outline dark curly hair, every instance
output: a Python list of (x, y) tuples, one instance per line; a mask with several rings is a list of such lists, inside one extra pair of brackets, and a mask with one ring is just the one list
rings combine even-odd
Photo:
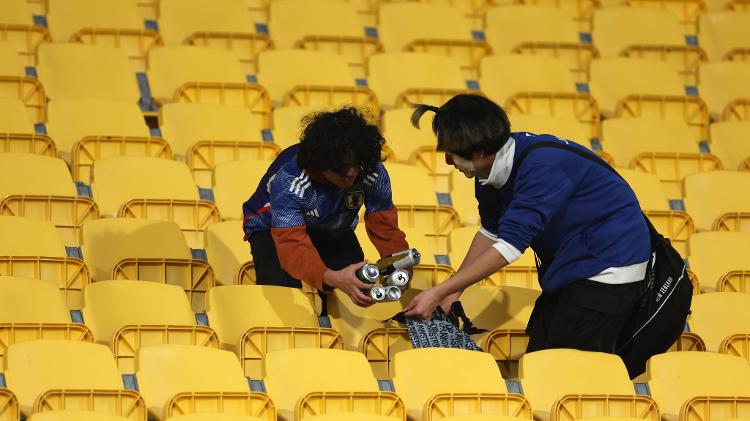
[[(306, 170), (321, 171), (329, 170), (338, 171), (342, 170), (342, 165), (351, 164), (359, 166), (366, 172), (372, 171), (378, 163), (382, 161), (381, 155), (382, 145), (386, 142), (376, 126), (370, 123), (365, 113), (353, 107), (344, 107), (338, 110), (313, 113), (303, 118), (302, 122), (304, 127), (300, 141), (297, 160), (300, 167)], [(350, 161), (353, 154), (354, 162)]]

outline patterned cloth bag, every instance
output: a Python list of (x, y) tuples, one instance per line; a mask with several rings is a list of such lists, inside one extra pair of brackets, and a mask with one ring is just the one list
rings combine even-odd
[[(402, 312), (397, 314), (390, 319), (406, 325), (413, 348), (426, 348), (430, 347), (451, 348), (457, 348), (478, 351), (482, 351), (471, 338), (470, 335), (487, 332), (487, 330), (474, 327), (472, 323), (466, 315), (459, 300), (452, 304), (450, 315), (446, 315), (439, 306), (433, 313), (430, 321), (414, 318), (406, 318)], [(458, 327), (460, 319), (463, 327)]]

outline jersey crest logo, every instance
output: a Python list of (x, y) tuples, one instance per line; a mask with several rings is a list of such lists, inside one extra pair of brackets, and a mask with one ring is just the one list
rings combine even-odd
[(346, 192), (345, 198), (345, 202), (348, 209), (358, 209), (362, 206), (364, 198), (364, 192), (361, 190), (352, 190)]

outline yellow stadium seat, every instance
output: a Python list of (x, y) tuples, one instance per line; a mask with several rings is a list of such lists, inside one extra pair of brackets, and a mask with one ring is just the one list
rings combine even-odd
[(421, 229), (427, 237), (433, 241), (437, 254), (447, 254), (448, 250), (447, 242), (449, 231), (460, 226), (460, 220), (455, 210), (449, 206), (439, 204), (433, 189), (426, 187), (432, 185), (429, 175), (425, 170), (416, 166), (388, 163), (386, 167), (392, 182), (393, 196), (393, 202), (398, 209), (400, 226)]
[(636, 58), (619, 57), (615, 58), (595, 60), (591, 62), (591, 80), (590, 87), (592, 95), (596, 98), (603, 115), (610, 117), (639, 117), (683, 121), (690, 125), (695, 132), (695, 140), (707, 139), (709, 118), (707, 106), (700, 97), (686, 96), (683, 84), (676, 67), (666, 62)]
[[(593, 13), (598, 9), (602, 7), (605, 2), (600, 0), (524, 0), (520, 4), (528, 5), (550, 7), (558, 8), (572, 16), (573, 20), (578, 24), (579, 30), (586, 32), (591, 32), (591, 22)], [(606, 4), (611, 5), (611, 2)]]
[(464, 176), (460, 171), (453, 171), (450, 177), (452, 206), (458, 212), (462, 224), (472, 226), (479, 224), (478, 204), (475, 197), (475, 180)]
[(0, 112), (4, 117), (0, 124), (0, 152), (23, 153), (27, 153), (57, 157), (57, 146), (48, 136), (35, 133), (34, 124), (29, 118), (28, 113), (22, 101), (18, 99), (0, 99)]
[(404, 407), (400, 398), (391, 392), (379, 392), (378, 384), (364, 356), (360, 353), (342, 350), (305, 348), (277, 351), (268, 355), (264, 364), (266, 374), (264, 381), (268, 394), (276, 405), (280, 421), (291, 421), (309, 416), (339, 413), (345, 419), (357, 419), (355, 414), (376, 415), (404, 419)]
[(631, 168), (658, 176), (668, 198), (681, 198), (681, 181), (686, 175), (723, 168), (721, 161), (714, 155), (701, 153), (689, 126), (685, 122), (640, 118), (613, 118), (605, 120), (602, 124), (602, 143), (604, 151), (613, 157), (617, 166)]
[(82, 222), (99, 218), (99, 210), (94, 202), (88, 197), (79, 197), (74, 183), (63, 160), (39, 155), (11, 153), (1, 153), (0, 158), (0, 175), (5, 181), (0, 189), (0, 214), (5, 215), (20, 216), (50, 220), (58, 229), (64, 244), (74, 246), (78, 244), (78, 233)]
[(603, 58), (612, 58), (620, 56), (667, 61), (679, 69), (687, 85), (694, 85), (697, 68), (700, 62), (707, 59), (706, 53), (701, 47), (686, 44), (678, 17), (671, 11), (637, 7), (628, 7), (624, 6), (600, 9), (594, 13), (592, 36), (597, 47)]
[(242, 206), (258, 188), (260, 181), (273, 161), (264, 159), (246, 159), (239, 161), (228, 162), (217, 165), (214, 171), (214, 193), (216, 204), (224, 219), (240, 219), (245, 215), (242, 215)]
[(220, 222), (221, 218), (217, 207), (211, 202), (199, 199), (199, 194), (189, 170), (185, 164), (169, 160), (149, 157), (115, 157), (94, 162), (93, 171), (95, 179), (92, 185), (93, 196), (106, 216), (113, 216), (157, 219), (177, 222), (184, 233), (190, 246), (197, 249), (203, 248), (203, 230), (212, 223)]
[(206, 261), (191, 259), (191, 253), (183, 236), (176, 224), (168, 222), (126, 218), (110, 218), (84, 223), (81, 238), (84, 260), (91, 269), (93, 277), (97, 281), (113, 279), (118, 280), (141, 280), (180, 285), (187, 294), (194, 311), (202, 311), (204, 307), (204, 298), (206, 291), (214, 285), (213, 271)]
[(746, 397), (750, 395), (750, 367), (747, 362), (737, 357), (708, 352), (674, 352), (656, 355), (647, 362), (647, 374), (651, 395), (657, 403), (662, 414), (662, 420), (673, 421), (680, 419), (687, 421), (696, 421), (700, 419), (726, 419), (747, 417), (748, 406)]
[(505, 5), (501, 7), (494, 7), (487, 10), (485, 21), (488, 41), (496, 54), (520, 53), (520, 54), (558, 57), (564, 60), (577, 82), (588, 82), (588, 67), (591, 59), (600, 56), (597, 50), (592, 44), (582, 44), (579, 40), (578, 29), (571, 16), (567, 11), (555, 7), (527, 5)]
[(4, 358), (5, 377), (8, 388), (17, 396), (23, 415), (28, 416), (42, 407), (61, 409), (79, 409), (88, 404), (86, 400), (101, 400), (100, 405), (106, 405), (108, 400), (115, 400), (132, 405), (130, 409), (118, 408), (116, 403), (110, 402), (109, 411), (123, 411), (119, 415), (125, 415), (131, 411), (145, 415), (143, 403), (135, 392), (124, 391), (123, 383), (111, 353), (106, 346), (87, 342), (43, 339), (14, 344), (8, 348)]
[(57, 286), (50, 281), (8, 276), (0, 276), (0, 334), (4, 339), (0, 345), (0, 357), (5, 354), (7, 347), (13, 344), (38, 339), (62, 339), (86, 341), (92, 341), (92, 335), (88, 328), (81, 324), (72, 324), (63, 296)]
[(718, 292), (714, 293), (700, 294), (694, 297), (691, 306), (691, 314), (688, 320), (690, 331), (700, 336), (704, 341), (708, 351), (718, 352), (725, 346), (724, 341), (733, 335), (750, 333), (750, 318), (748, 312), (750, 308), (750, 294), (731, 292)]
[[(16, 121), (16, 125), (22, 122), (34, 123), (46, 121), (46, 95), (40, 82), (35, 78), (27, 76), (15, 45), (9, 41), (0, 41), (0, 99), (18, 101), (26, 108), (21, 108), (24, 112), (21, 121)], [(0, 22), (0, 35), (4, 26)], [(2, 124), (7, 125), (8, 121)]]
[(368, 108), (374, 117), (379, 115), (379, 106), (374, 94), (369, 88), (355, 86), (355, 80), (344, 57), (329, 52), (298, 50), (277, 50), (262, 52), (259, 57), (258, 81), (267, 88), (274, 103), (286, 106), (304, 106), (327, 107), (347, 104)]
[[(241, 415), (258, 416), (249, 420), (269, 420), (267, 411), (274, 412), (273, 405), (264, 394), (249, 392), (248, 383), (236, 358), (232, 353), (216, 349), (194, 346), (169, 344), (141, 348), (136, 358), (136, 375), (140, 391), (149, 409), (149, 415), (157, 420), (167, 419), (173, 415), (182, 415), (183, 411), (208, 413), (225, 412), (221, 409), (222, 397), (227, 396), (226, 412)], [(236, 402), (232, 402), (231, 396), (235, 398)]]
[(711, 62), (702, 64), (699, 69), (699, 79), (698, 86), (701, 97), (704, 98), (713, 118), (725, 120), (750, 120), (750, 90), (746, 82), (750, 76), (750, 62), (730, 61), (723, 62)]
[(574, 419), (571, 410), (576, 407), (585, 408), (578, 413), (586, 415), (580, 418), (612, 417), (623, 417), (617, 419), (649, 419), (655, 421), (659, 421), (659, 413), (651, 398), (635, 395), (633, 385), (623, 362), (618, 356), (596, 352), (587, 352), (570, 349), (550, 349), (530, 353), (523, 356), (520, 361), (520, 378), (525, 395), (534, 409), (535, 419), (543, 420), (556, 419)]
[(272, 118), (273, 134), (274, 142), (283, 148), (290, 146), (299, 142), (303, 128), (304, 130), (303, 118), (317, 111), (321, 110), (321, 108), (312, 106), (283, 106), (274, 109)]
[(26, 66), (34, 66), (36, 63), (36, 52), (39, 45), (44, 42), (52, 40), (46, 28), (40, 26), (34, 25), (32, 15), (26, 0), (7, 0), (0, 3), (0, 39), (11, 41), (16, 47)]
[(20, 410), (17, 398), (10, 390), (6, 389), (0, 389), (0, 402), (2, 405), (2, 409), (0, 409), (0, 418), (6, 421), (15, 421), (20, 420)]
[(158, 33), (144, 28), (144, 22), (140, 15), (137, 2), (130, 0), (120, 0), (104, 3), (94, 0), (47, 0), (49, 8), (47, 18), (52, 38), (54, 42), (78, 42), (88, 44), (121, 48), (126, 51), (134, 70), (141, 72), (145, 71), (145, 59), (148, 51), (152, 46), (161, 45), (161, 39)]
[(187, 2), (180, 0), (159, 0), (159, 31), (167, 45), (178, 45), (185, 44), (223, 49), (233, 52), (240, 61), (246, 74), (254, 74), (257, 70), (257, 54), (262, 51), (271, 48), (272, 43), (267, 35), (256, 33), (252, 15), (246, 6), (244, 0), (191, 0)]
[(48, 132), (55, 141), (62, 157), (70, 162), (74, 179), (90, 185), (92, 178), (91, 169), (95, 160), (116, 156), (150, 156), (172, 159), (172, 149), (163, 139), (151, 137), (149, 129), (139, 108), (136, 103), (102, 99), (74, 98), (51, 100), (48, 105), (49, 120), (47, 124)]
[(712, 12), (701, 14), (699, 20), (699, 29), (700, 43), (706, 51), (710, 60), (714, 61), (725, 60), (747, 60), (750, 53), (750, 17), (745, 13), (736, 13), (728, 11)]
[(731, 170), (750, 171), (750, 142), (744, 141), (750, 138), (750, 122), (746, 121), (726, 121), (713, 123), (710, 127), (710, 131), (711, 151), (721, 159), (726, 169)]
[(744, 233), (716, 232), (708, 232), (691, 235), (688, 245), (688, 258), (691, 270), (695, 272), (702, 284), (703, 291), (708, 292), (717, 291), (746, 292), (750, 291), (747, 287), (747, 279), (750, 274), (750, 265), (744, 257), (744, 252), (750, 244), (750, 234)]
[(576, 119), (571, 117), (523, 114), (513, 114), (511, 121), (512, 130), (516, 132), (523, 131), (539, 134), (551, 134), (557, 137), (570, 140), (588, 147), (590, 147), (590, 136)]
[[(533, 250), (529, 248), (522, 255), (519, 259), (504, 268), (500, 271), (492, 275), (483, 281), (483, 285), (513, 286), (527, 288), (540, 289), (538, 282), (536, 262)], [(463, 261), (475, 236), (479, 234), (480, 226), (465, 226), (451, 231), (449, 235), (449, 245), (451, 265), (455, 268), (459, 268)]]
[(129, 421), (130, 418), (122, 416), (111, 415), (90, 411), (80, 411), (58, 410), (53, 411), (33, 413), (28, 419), (30, 421)]
[(315, 309), (301, 289), (263, 285), (231, 285), (211, 288), (208, 295), (207, 312), (211, 326), (216, 330), (222, 341), (222, 348), (234, 351), (238, 355), (246, 376), (256, 379), (263, 378), (263, 361), (269, 354), (279, 350), (294, 348), (334, 348), (343, 349), (343, 339), (334, 329), (320, 328)]
[(264, 127), (262, 119), (258, 118), (247, 108), (227, 105), (192, 103), (170, 103), (163, 106), (159, 111), (160, 125), (163, 136), (173, 147), (178, 158), (185, 157), (198, 185), (207, 188), (211, 186), (211, 170), (219, 163), (242, 159), (273, 159), (280, 150), (276, 144), (262, 141), (262, 131)]
[[(518, 395), (508, 396), (506, 385), (491, 356), (486, 353), (464, 350), (452, 349), (426, 348), (404, 351), (396, 354), (391, 368), (395, 390), (404, 401), (409, 419), (430, 419), (433, 411), (437, 412), (447, 407), (449, 415), (492, 414), (501, 419), (532, 419), (530, 409), (525, 399)], [(479, 401), (487, 400), (487, 408), (472, 408), (461, 400), (470, 396)], [(500, 410), (502, 400), (507, 400), (510, 408), (506, 408), (506, 412)], [(456, 402), (450, 402), (452, 396), (461, 396)]]
[[(425, 264), (432, 265), (436, 263), (434, 246), (422, 232), (413, 228), (399, 227), (405, 234), (410, 248), (415, 248), (421, 253), (421, 264)], [(360, 221), (355, 229), (355, 233), (364, 253), (365, 258), (370, 262), (375, 262), (382, 257), (375, 246), (371, 242), (366, 231), (366, 227), (364, 221), (360, 217)], [(432, 285), (431, 282), (428, 287)]]
[(198, 345), (218, 348), (219, 344), (216, 334), (207, 326), (195, 326), (195, 319), (189, 303), (182, 288), (174, 285), (167, 285), (150, 282), (109, 280), (89, 284), (84, 291), (84, 306), (82, 310), (86, 324), (92, 331), (96, 342), (111, 346), (120, 371), (124, 373), (135, 373), (134, 361), (137, 351), (142, 347), (169, 343), (178, 344)]
[(410, 121), (411, 116), (414, 111), (411, 107), (389, 110), (384, 112), (382, 121), (383, 133), (388, 145), (393, 151), (398, 162), (406, 163), (410, 162), (411, 158), (419, 153), (420, 149), (434, 150), (438, 140), (432, 130), (431, 114), (422, 117), (419, 129), (414, 128)]
[(243, 240), (243, 234), (240, 221), (236, 220), (227, 221), (210, 225), (205, 232), (205, 243), (208, 260), (215, 272), (217, 285), (231, 285), (235, 283), (240, 268), (245, 264), (252, 261), (252, 256), (250, 250), (249, 243)]
[(695, 225), (689, 214), (685, 211), (671, 210), (668, 199), (659, 178), (655, 175), (640, 171), (627, 169), (618, 169), (619, 174), (626, 180), (635, 193), (641, 208), (658, 231), (667, 237), (684, 258), (687, 254), (687, 240), (695, 231)]
[(694, 219), (697, 231), (737, 231), (746, 232), (750, 231), (750, 197), (741, 193), (750, 188), (750, 174), (744, 172), (724, 171), (713, 171), (704, 173), (689, 175), (683, 181), (683, 193), (686, 209)]
[[(275, 48), (280, 49), (300, 48), (337, 54), (343, 56), (349, 64), (352, 74), (359, 78), (366, 77), (365, 66), (367, 58), (374, 53), (382, 52), (383, 48), (378, 39), (366, 37), (364, 28), (359, 18), (355, 5), (351, 2), (311, 0), (276, 0), (271, 2), (269, 11), (272, 18), (269, 23), (269, 30), (273, 37)], [(310, 15), (316, 15), (317, 19), (310, 19)]]
[(140, 94), (135, 75), (130, 66), (125, 51), (114, 47), (97, 46), (74, 43), (45, 43), (40, 46), (38, 51), (39, 63), (37, 67), (39, 78), (45, 88), (47, 96), (51, 99), (76, 98), (88, 98), (107, 99), (135, 103), (139, 100)]
[(485, 58), (482, 62), (480, 83), (483, 91), (488, 97), (503, 107), (511, 120), (518, 114), (531, 114), (575, 118), (589, 137), (598, 137), (599, 109), (596, 100), (589, 94), (577, 92), (576, 85), (565, 61), (561, 58), (513, 54), (511, 55), (497, 55)]
[(698, 0), (676, 1), (650, 0), (627, 0), (623, 3), (628, 6), (656, 10), (662, 10), (667, 11), (675, 15), (678, 19), (683, 31), (686, 35), (695, 35), (698, 30), (698, 16), (705, 13), (707, 9), (706, 4), (711, 1)]
[(458, 61), (450, 57), (423, 53), (402, 52), (372, 55), (368, 62), (369, 84), (383, 107), (398, 107), (409, 104), (424, 103), (439, 106), (457, 94), (469, 92)]

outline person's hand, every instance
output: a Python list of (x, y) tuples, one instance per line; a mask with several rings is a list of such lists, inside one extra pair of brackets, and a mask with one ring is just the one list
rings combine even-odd
[(328, 270), (324, 273), (324, 278), (323, 282), (327, 285), (341, 290), (349, 296), (353, 303), (361, 307), (367, 307), (372, 303), (372, 299), (367, 292), (374, 286), (371, 284), (367, 284), (359, 280), (355, 275), (355, 271), (367, 263), (367, 261), (362, 261), (348, 266), (338, 271)]
[(440, 306), (444, 313), (447, 315), (450, 313), (451, 309), (452, 303), (459, 300), (461, 292), (456, 292), (454, 293), (449, 295), (445, 298), (444, 298), (440, 304)]
[(404, 309), (404, 315), (407, 317), (420, 318), (426, 320), (430, 320), (433, 312), (436, 308), (445, 298), (438, 287), (433, 287), (418, 294)]

